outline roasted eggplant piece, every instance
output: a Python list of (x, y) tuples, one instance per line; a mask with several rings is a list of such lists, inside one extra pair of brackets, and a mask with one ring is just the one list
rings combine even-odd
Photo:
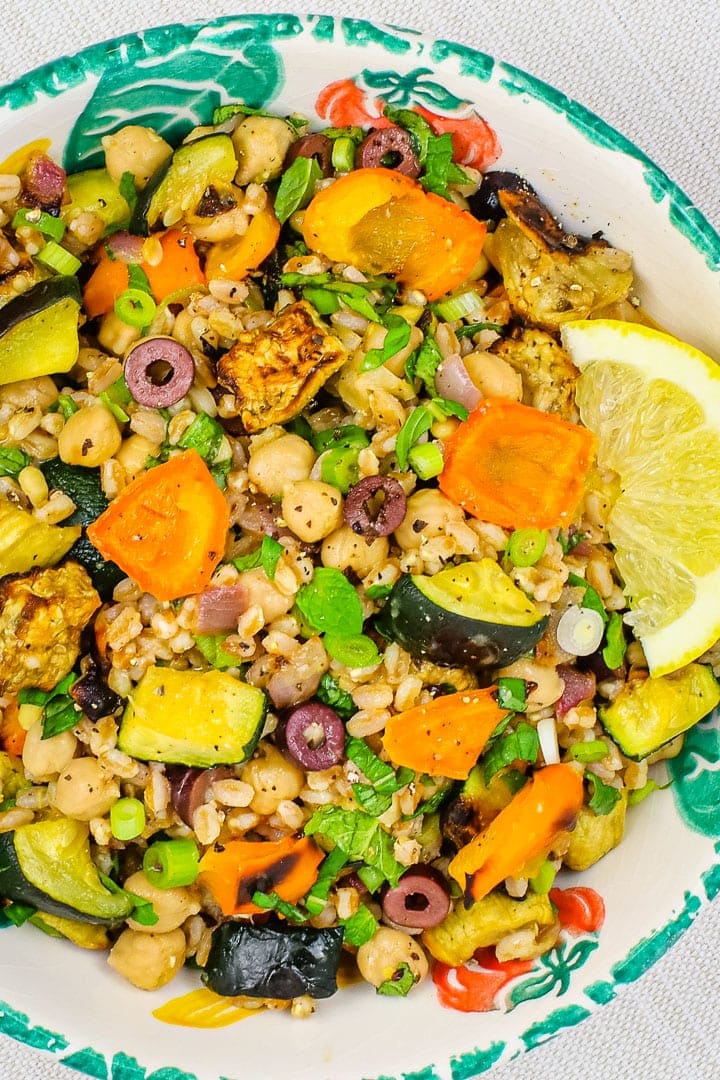
[(579, 374), (568, 355), (551, 334), (537, 328), (523, 328), (513, 332), (511, 336), (495, 342), (490, 351), (504, 360), (522, 377), (523, 394), (522, 403), (542, 411), (556, 413), (566, 420), (575, 421), (577, 417), (574, 401), (575, 382)]
[(210, 989), (221, 995), (234, 997), (239, 995), (286, 1000), (305, 995), (318, 999), (332, 996), (337, 990), (337, 975), (343, 940), (343, 928), (316, 929), (312, 927), (282, 927), (271, 924), (257, 926), (247, 923), (226, 922), (213, 933), (212, 944), (202, 979)]
[(549, 896), (530, 893), (522, 900), (513, 899), (499, 892), (493, 892), (466, 908), (461, 901), (457, 901), (450, 913), (439, 925), (425, 931), (422, 936), (423, 943), (435, 959), (452, 966), (463, 964), (472, 957), (477, 949), (497, 944), (506, 935), (525, 928), (533, 928), (537, 931), (543, 928), (552, 926), (556, 919)]
[(499, 199), (508, 217), (499, 223), (493, 236), (492, 257), (500, 272), (513, 309), (528, 322), (552, 331), (569, 321), (588, 318), (593, 312), (627, 297), (633, 280), (630, 254), (612, 247), (599, 236), (586, 238), (566, 233), (532, 192), (500, 190)]
[(583, 807), (579, 812), (574, 830), (571, 834), (569, 847), (563, 858), (564, 865), (574, 871), (582, 871), (587, 869), (620, 843), (624, 833), (627, 804), (627, 790), (622, 790), (619, 798), (609, 813), (600, 815), (588, 807)]

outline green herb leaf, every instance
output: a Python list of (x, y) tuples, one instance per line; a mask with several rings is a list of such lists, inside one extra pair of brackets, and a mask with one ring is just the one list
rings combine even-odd
[(152, 296), (152, 291), (146, 274), (139, 264), (128, 264), (128, 288), (138, 290)]
[(129, 917), (140, 924), (146, 926), (153, 926), (159, 921), (159, 917), (155, 911), (153, 903), (119, 886), (113, 879), (98, 871), (99, 878), (107, 890), (114, 894), (121, 894), (131, 898), (135, 906)]
[(315, 571), (312, 581), (307, 585), (301, 587), (296, 596), (296, 604), (308, 624), (320, 633), (327, 633), (345, 637), (361, 634), (363, 625), (363, 615), (360, 601), (355, 589), (338, 569), (327, 567), (318, 567)]
[(601, 615), (605, 623), (608, 623), (609, 617), (598, 593), (585, 579), (574, 573), (569, 573), (567, 580), (567, 584), (574, 587), (583, 588), (584, 592), (580, 606), (586, 608), (593, 610)]
[(429, 430), (433, 422), (432, 417), (428, 410), (422, 406), (417, 406), (412, 411), (398, 433), (396, 440), (395, 453), (400, 471), (406, 471), (408, 467), (408, 456), (411, 449), (417, 442), (419, 438)]
[(347, 721), (358, 711), (351, 695), (342, 689), (330, 673), (325, 673), (321, 678), (315, 697), (323, 703), (334, 709), (343, 721)]
[(11, 921), (15, 926), (20, 927), (32, 917), (35, 913), (36, 909), (28, 905), (17, 902), (13, 902), (0, 909), (3, 915)]
[(432, 136), (428, 142), (424, 176), (420, 176), (420, 182), (427, 190), (449, 199), (448, 188), (449, 183), (462, 184), (467, 183), (469, 179), (468, 175), (453, 160), (454, 149), (451, 134), (447, 132), (440, 136)]
[(64, 394), (60, 394), (56, 401), (58, 407), (66, 421), (76, 412), (79, 410), (79, 407), (71, 396)]
[(224, 431), (222, 427), (216, 420), (205, 413), (199, 413), (178, 441), (177, 445), (183, 449), (195, 449), (205, 462), (213, 463), (222, 443), (224, 436)]
[(435, 378), (437, 370), (443, 359), (442, 355), (435, 339), (431, 333), (426, 333), (423, 343), (408, 359), (405, 364), (405, 376), (411, 383), (416, 378), (422, 380), (429, 396), (436, 397)]
[(415, 811), (411, 814), (403, 815), (403, 820), (411, 820), (421, 815), (428, 815), (437, 811), (440, 807), (451, 794), (453, 787), (453, 783), (447, 783), (438, 787), (436, 791), (426, 800), (418, 805)]
[(261, 556), (261, 562), (267, 577), (273, 582), (279, 560), (285, 550), (283, 546), (271, 536), (265, 535), (262, 541), (260, 550)]
[(629, 805), (634, 806), (639, 804), (653, 792), (665, 790), (672, 785), (672, 781), (663, 785), (658, 784), (654, 779), (649, 778), (642, 788), (628, 791), (627, 801)]
[(318, 432), (312, 432), (308, 439), (319, 454), (327, 450), (340, 449), (361, 449), (369, 445), (370, 441), (365, 430), (357, 425), (347, 425), (339, 427), (326, 429)]
[(322, 178), (322, 173), (317, 161), (314, 157), (306, 157), (298, 156), (282, 176), (276, 195), (274, 207), (275, 215), (282, 224), (289, 218), (294, 211), (306, 205), (311, 199), (314, 193), (316, 182)]
[(378, 929), (378, 921), (366, 905), (361, 904), (357, 912), (347, 919), (341, 921), (344, 931), (344, 943), (359, 947), (372, 939)]
[(386, 598), (392, 591), (392, 585), (386, 584), (376, 584), (367, 588), (365, 594), (368, 599), (375, 601)]
[(0, 450), (0, 476), (17, 477), (24, 467), (30, 464), (31, 458), (18, 448), (1, 447)]
[(18, 693), (18, 704), (30, 704), (43, 707), (42, 724), (42, 739), (46, 739), (74, 727), (80, 720), (80, 711), (68, 692), (79, 676), (72, 672), (65, 676), (51, 691), (44, 691), (37, 688), (25, 688)]
[(365, 812), (374, 818), (380, 817), (392, 806), (392, 795), (384, 791), (379, 791), (370, 784), (360, 783), (354, 783), (352, 787), (354, 798)]
[(233, 564), (239, 572), (243, 572), (247, 570), (254, 569), (262, 564), (262, 548), (258, 547), (255, 551), (249, 553), (243, 556), (238, 557), (232, 560)]
[(353, 783), (353, 792), (357, 801), (365, 811), (375, 817), (379, 817), (391, 807), (393, 794), (408, 784), (414, 777), (413, 771), (404, 767), (400, 768), (397, 773), (388, 763), (384, 762), (374, 753), (363, 739), (351, 737), (346, 741), (346, 755), (361, 771), (370, 783)]
[(604, 816), (610, 813), (618, 801), (621, 797), (620, 791), (616, 788), (603, 782), (598, 776), (591, 772), (586, 772), (586, 779), (592, 784), (593, 790), (592, 796), (588, 804), (589, 808), (593, 810), (597, 816)]
[(525, 761), (533, 763), (537, 760), (539, 749), (539, 741), (536, 728), (526, 722), (521, 721), (514, 731), (503, 736), (494, 743), (484, 756), (484, 776), (486, 785), (498, 771), (518, 761)]
[(499, 707), (517, 712), (525, 712), (527, 708), (527, 684), (524, 679), (505, 677), (497, 679), (497, 703)]
[(565, 555), (570, 552), (584, 540), (587, 538), (586, 534), (578, 531), (571, 534), (560, 532), (558, 536), (558, 541)]
[[(211, 123), (215, 126), (222, 124), (236, 115), (268, 117), (278, 119), (279, 117), (260, 108), (256, 108), (240, 103), (217, 106), (213, 111)], [(297, 132), (307, 127), (307, 122), (304, 118), (292, 115), (281, 118)]]
[(624, 660), (627, 645), (624, 632), (623, 619), (619, 613), (614, 611), (610, 616), (605, 633), (605, 646), (602, 652), (604, 662), (611, 671), (620, 667)]
[(131, 214), (135, 208), (138, 195), (135, 180), (133, 173), (129, 171), (125, 171), (122, 175), (118, 186), (119, 192), (126, 202), (130, 210)]
[(464, 420), (468, 419), (469, 412), (467, 408), (461, 404), (441, 397), (434, 397), (424, 406), (436, 420), (441, 420), (451, 416)]
[(414, 151), (421, 166), (425, 163), (427, 157), (429, 143), (434, 136), (432, 129), (426, 120), (418, 113), (409, 109), (403, 109), (387, 106), (384, 110), (384, 115), (393, 123), (407, 130), (411, 137)]
[(408, 322), (400, 316), (391, 314), (385, 317), (385, 324), (388, 329), (382, 347), (368, 350), (363, 358), (360, 370), (365, 371), (373, 370), (381, 366), (391, 359), (399, 352), (407, 346), (410, 339), (411, 328)]
[(303, 902), (311, 916), (317, 916), (324, 908), (331, 888), (339, 873), (346, 864), (347, 860), (345, 853), (337, 847), (325, 857), (320, 866), (317, 879)]
[(282, 915), (291, 922), (300, 923), (307, 922), (307, 915), (301, 909), (290, 903), (282, 899), (275, 891), (267, 894), (257, 891), (252, 896), (252, 903), (265, 910), (272, 910), (277, 912)]
[(239, 660), (223, 650), (222, 645), (228, 636), (224, 633), (195, 635), (195, 645), (212, 667), (221, 670), (239, 666)]
[(323, 806), (315, 812), (305, 827), (305, 835), (320, 834), (340, 848), (345, 854), (348, 861), (360, 861), (377, 872), (393, 886), (397, 885), (405, 868), (395, 859), (392, 838), (375, 819), (362, 811), (345, 810), (336, 806)]
[(402, 963), (389, 979), (382, 983), (377, 989), (377, 993), (387, 996), (398, 996), (405, 997), (413, 987), (415, 985), (416, 979), (407, 963)]
[(488, 322), (476, 322), (459, 327), (455, 332), (458, 339), (467, 337), (471, 337), (483, 330), (492, 330), (498, 333), (502, 333), (505, 328), (500, 324)]

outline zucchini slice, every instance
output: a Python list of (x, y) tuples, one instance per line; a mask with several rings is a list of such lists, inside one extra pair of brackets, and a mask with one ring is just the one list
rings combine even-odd
[(600, 720), (607, 733), (617, 744), (626, 757), (640, 761), (693, 726), (712, 711), (720, 701), (720, 685), (708, 665), (693, 663), (678, 671), (664, 676), (629, 683), (625, 686), (609, 707), (600, 710)]
[(80, 537), (80, 528), (69, 525), (52, 525), (38, 520), (28, 511), (14, 505), (5, 498), (0, 498), (0, 577), (12, 574), (22, 574), (34, 569), (54, 566), (72, 547)]
[(374, 626), (387, 639), (398, 643), (415, 657), (425, 657), (438, 664), (471, 667), (503, 666), (530, 652), (544, 632), (548, 621), (494, 560), (488, 558), (447, 568), (432, 576), (404, 575), (396, 583)]
[(150, 667), (131, 694), (121, 724), (117, 745), (122, 751), (137, 759), (200, 767), (241, 763), (250, 757), (262, 733), (267, 707), (267, 700), (264, 692), (224, 672), (216, 671), (175, 670), (170, 668)]
[(112, 179), (106, 169), (98, 168), (71, 174), (67, 177), (67, 191), (71, 201), (61, 208), (61, 217), (68, 225), (81, 214), (91, 212), (100, 217), (106, 226), (117, 225), (127, 221), (130, 215), (130, 207), (120, 192), (118, 186)]
[(153, 228), (178, 224), (186, 214), (194, 210), (208, 186), (227, 187), (231, 183), (237, 170), (237, 161), (232, 141), (229, 135), (218, 133), (199, 138), (178, 148), (173, 154), (155, 173), (138, 197), (130, 223), (130, 231), (146, 237)]
[(106, 925), (116, 925), (129, 916), (135, 906), (132, 898), (124, 892), (111, 893), (102, 883), (90, 853), (88, 828), (85, 823), (60, 817), (20, 826), (13, 832), (0, 834), (0, 895), (17, 902), (29, 905), (46, 914), (76, 921)]
[(79, 351), (78, 328), (81, 294), (76, 278), (69, 276), (56, 276), (37, 283), (24, 293), (11, 300), (0, 309), (0, 384), (6, 384), (33, 377), (68, 372), (77, 359)]

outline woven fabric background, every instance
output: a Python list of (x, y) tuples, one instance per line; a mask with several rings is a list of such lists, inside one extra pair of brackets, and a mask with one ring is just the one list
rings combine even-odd
[[(469, 44), (531, 72), (579, 100), (628, 136), (675, 179), (717, 228), (720, 224), (720, 5), (709, 0), (537, 0), (415, 0), (411, 6), (399, 0), (313, 0), (311, 11), (387, 21)], [(720, 950), (720, 906), (703, 912), (682, 940), (653, 969), (618, 998), (576, 1028), (522, 1058), (492, 1071), (492, 1080), (542, 1080), (559, 1072), (567, 1080), (598, 1076), (637, 1080), (707, 1080), (720, 1076), (720, 1019), (717, 966)], [(307, 10), (289, 0), (273, 4), (257, 0), (249, 4), (182, 0), (67, 0), (51, 5), (45, 0), (6, 0), (0, 47), (0, 82), (10, 81), (28, 69), (101, 40), (154, 25), (211, 18), (240, 11)], [(80, 1075), (47, 1056), (0, 1037), (0, 1080), (81, 1080)], [(256, 1080), (280, 1080), (269, 1072)]]

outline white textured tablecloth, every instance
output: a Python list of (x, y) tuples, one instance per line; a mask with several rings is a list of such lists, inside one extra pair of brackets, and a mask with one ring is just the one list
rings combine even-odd
[[(483, 0), (415, 0), (411, 6), (398, 0), (314, 0), (312, 12), (370, 18), (418, 28), (431, 34), (467, 43), (547, 80), (595, 111), (627, 135), (674, 178), (716, 226), (720, 225), (720, 14), (719, 0)], [(720, 906), (703, 912), (681, 942), (636, 984), (581, 1025), (521, 1059), (492, 1071), (493, 1080), (540, 1080), (558, 1074), (565, 1080), (579, 1080), (588, 1076), (640, 1080), (710, 1080), (720, 1077), (720, 995), (717, 988), (720, 957)], [(108, 37), (176, 21), (192, 21), (245, 11), (307, 11), (293, 2), (236, 4), (182, 0), (59, 0), (6, 0), (0, 44), (0, 82), (9, 81), (35, 66)], [(46, 1056), (0, 1037), (0, 1080), (81, 1080), (80, 1075)]]

